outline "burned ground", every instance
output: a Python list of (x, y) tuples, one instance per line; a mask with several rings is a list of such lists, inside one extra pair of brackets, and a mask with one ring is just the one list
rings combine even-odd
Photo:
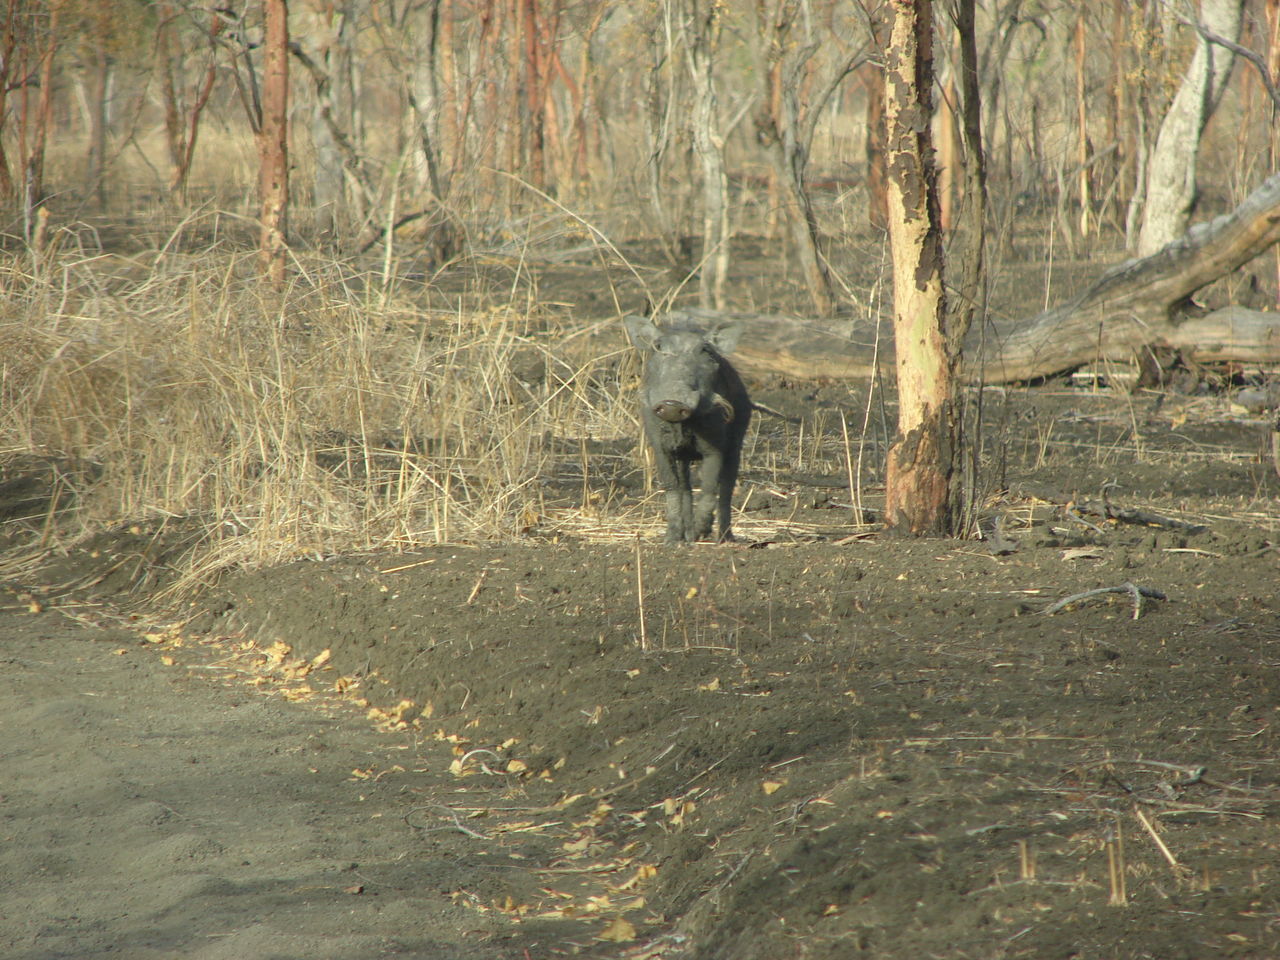
[[(333, 555), (229, 575), (159, 623), (129, 584), (158, 587), (183, 538), (165, 524), (131, 523), (51, 559), (10, 593), (11, 644), (34, 637), (53, 663), (68, 631), (105, 627), (122, 673), (103, 672), (94, 689), (126, 690), (145, 673), (150, 698), (192, 699), (191, 684), (222, 684), (245, 704), (313, 721), (328, 739), (366, 745), (368, 759), (349, 774), (350, 750), (307, 754), (351, 824), (331, 817), (326, 851), (358, 863), (362, 880), (329, 884), (379, 908), (361, 913), (370, 944), (388, 955), (668, 957), (1268, 957), (1280, 952), (1276, 833), (1280, 632), (1275, 465), (1269, 460), (1269, 428), (1218, 395), (1192, 398), (1056, 385), (989, 394), (984, 515), (999, 520), (1011, 553), (982, 542), (889, 540), (853, 515), (856, 498), (874, 511), (877, 477), (852, 491), (840, 464), (841, 423), (862, 424), (865, 384), (751, 382), (757, 399), (802, 418), (804, 426), (761, 416), (748, 443), (735, 546), (662, 547), (658, 495), (635, 507), (636, 521), (495, 544), (442, 544), (406, 554)], [(622, 450), (583, 478), (572, 442), (550, 490), (586, 492), (582, 511), (643, 496), (638, 457)], [(78, 943), (81, 957), (119, 943), (125, 911), (99, 890), (77, 908), (100, 916)], [(242, 803), (267, 807), (298, 792), (291, 767), (276, 776), (237, 777)], [(14, 817), (34, 774), (12, 781), (5, 832), (16, 849), (42, 842), (38, 818)], [(29, 881), (27, 924), (55, 926), (56, 863)], [(319, 841), (281, 832), (277, 848), (267, 836), (254, 862), (305, 863)], [(290, 884), (266, 912), (301, 910), (323, 933), (336, 914)], [(256, 753), (218, 736), (201, 764), (251, 764)], [(12, 916), (2, 938), (16, 957), (69, 955), (19, 935)], [(191, 872), (214, 870), (229, 885), (262, 868), (192, 858)], [(1050, 615), (1049, 606), (1076, 593), (1131, 584), (1163, 595), (1097, 594)], [(324, 956), (328, 939), (272, 941), (279, 956)], [(380, 804), (376, 823), (354, 813), (353, 791)], [(1145, 524), (1106, 518), (1106, 510), (1144, 510)], [(251, 742), (275, 728), (246, 724), (238, 736)], [(381, 729), (386, 751), (368, 747), (370, 722)], [(229, 912), (226, 936), (249, 936)], [(31, 481), (6, 488), (32, 501)], [(48, 737), (64, 722), (45, 711)]]

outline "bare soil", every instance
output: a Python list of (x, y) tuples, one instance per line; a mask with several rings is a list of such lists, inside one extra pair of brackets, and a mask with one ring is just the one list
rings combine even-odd
[[(1218, 397), (1045, 387), (990, 394), (983, 485), (1007, 543), (890, 540), (857, 519), (838, 449), (842, 419), (861, 428), (866, 384), (750, 382), (755, 397), (804, 423), (758, 416), (744, 467), (737, 545), (659, 546), (659, 498), (646, 500), (637, 457), (619, 451), (587, 469), (575, 443), (547, 490), (641, 511), (641, 536), (599, 528), (496, 545), (442, 545), (409, 555), (335, 556), (229, 575), (185, 609), (161, 615), (144, 597), (164, 584), (184, 540), (181, 526), (126, 522), (5, 588), (2, 633), (0, 950), (8, 957), (336, 957), (993, 958), (1258, 958), (1280, 956), (1280, 515), (1269, 428)], [(2, 492), (20, 514), (41, 503), (43, 473), (28, 462), (12, 466)], [(1128, 521), (1100, 516), (1103, 501), (1146, 513)], [(1121, 586), (1051, 613), (1050, 605), (1079, 592)], [(875, 475), (861, 493), (874, 506)]]

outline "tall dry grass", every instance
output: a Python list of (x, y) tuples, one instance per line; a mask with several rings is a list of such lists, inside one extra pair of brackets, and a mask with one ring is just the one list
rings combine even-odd
[(73, 504), (44, 543), (55, 550), (122, 520), (179, 521), (198, 530), (186, 573), (196, 581), (229, 565), (274, 563), (299, 556), (517, 537), (550, 521), (545, 482), (557, 471), (552, 438), (636, 436), (623, 391), (626, 377), (606, 373), (625, 353), (576, 361), (563, 354), (558, 330), (512, 304), (474, 312), (425, 315), (407, 295), (382, 292), (373, 277), (353, 276), (342, 263), (297, 262), (294, 285), (282, 295), (271, 294), (256, 280), (252, 255), (231, 252), (127, 258), (85, 252), (67, 245), (37, 262), (28, 254), (6, 256), (0, 266), (0, 395), (5, 413), (0, 430), (0, 451), (94, 467), (65, 473)]

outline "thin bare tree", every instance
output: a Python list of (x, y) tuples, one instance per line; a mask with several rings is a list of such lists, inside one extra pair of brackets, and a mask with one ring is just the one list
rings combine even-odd
[(815, 57), (822, 45), (808, 0), (757, 0), (756, 11), (757, 28), (763, 49), (762, 94), (755, 121), (758, 139), (766, 150), (780, 194), (780, 202), (793, 248), (815, 312), (822, 317), (832, 314), (836, 303), (828, 268), (819, 244), (819, 227), (804, 179), (817, 120), (840, 83), (861, 61), (861, 51), (845, 54), (830, 36), (825, 45), (835, 52), (817, 73)]

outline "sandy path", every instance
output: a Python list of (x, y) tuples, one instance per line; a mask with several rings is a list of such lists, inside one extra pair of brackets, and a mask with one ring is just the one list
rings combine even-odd
[(195, 678), (183, 667), (168, 667), (127, 633), (80, 628), (55, 615), (6, 614), (0, 620), (0, 954), (11, 960), (49, 960), (56, 957), (213, 958), (493, 957), (523, 954), (523, 946), (492, 941), (484, 918), (451, 904), (445, 893), (464, 884), (465, 858), (450, 852), (448, 839), (425, 841), (404, 825), (404, 810), (414, 802), (397, 785), (353, 781), (352, 769), (414, 764), (404, 744), (343, 717), (270, 699), (248, 690)]

